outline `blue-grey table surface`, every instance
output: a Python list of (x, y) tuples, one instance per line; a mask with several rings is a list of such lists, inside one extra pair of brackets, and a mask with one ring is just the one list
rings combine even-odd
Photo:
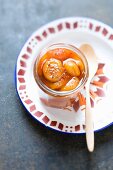
[(92, 153), (88, 153), (85, 140), (85, 135), (72, 135), (59, 133), (52, 130), (46, 128), (40, 124), (30, 116), (21, 104), (16, 92), (15, 88), (14, 79), (14, 70), (17, 57), (19, 53), (25, 42), (33, 32), (41, 26), (53, 20), (64, 17), (75, 16), (81, 16), (93, 18), (101, 21), (113, 27), (113, 0), (63, 0), (18, 0), (0, 0), (0, 170), (77, 170), (107, 170), (113, 170), (113, 125), (104, 130), (95, 134), (95, 151)]

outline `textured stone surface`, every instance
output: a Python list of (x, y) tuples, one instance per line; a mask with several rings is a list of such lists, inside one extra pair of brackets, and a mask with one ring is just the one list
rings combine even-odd
[(113, 8), (113, 1), (99, 0), (101, 1), (95, 0), (94, 1), (88, 0), (55, 0), (57, 1), (51, 0), (11, 0), (13, 1), (5, 0), (0, 0), (0, 170), (64, 170), (74, 170), (72, 169), (82, 170), (86, 169), (91, 170), (113, 170), (113, 126), (112, 126), (101, 132), (95, 134), (95, 152), (91, 154), (87, 151), (85, 140), (85, 136), (79, 135), (68, 135), (55, 132), (44, 127), (34, 120), (25, 110), (21, 104), (18, 97), (16, 93), (14, 82), (14, 70), (17, 57), (24, 43), (32, 33), (34, 31), (42, 25), (47, 23), (53, 20), (61, 17), (76, 16), (85, 16), (97, 19), (102, 21), (108, 24), (113, 27), (113, 16), (112, 12)]

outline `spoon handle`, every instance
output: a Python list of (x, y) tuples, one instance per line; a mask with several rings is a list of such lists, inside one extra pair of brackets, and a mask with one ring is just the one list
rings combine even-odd
[(94, 135), (93, 122), (93, 118), (91, 110), (90, 96), (89, 93), (89, 83), (87, 83), (86, 88), (86, 106), (85, 119), (86, 123), (85, 121), (86, 125), (86, 139), (88, 150), (91, 152), (93, 152), (94, 148)]

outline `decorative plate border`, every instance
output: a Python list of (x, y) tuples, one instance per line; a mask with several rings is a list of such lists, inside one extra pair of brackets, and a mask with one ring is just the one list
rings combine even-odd
[(82, 133), (84, 128), (85, 128), (85, 125), (67, 126), (66, 126), (60, 122), (54, 121), (55, 120), (50, 120), (50, 118), (42, 112), (37, 109), (35, 104), (29, 97), (26, 90), (26, 84), (25, 75), (27, 67), (27, 61), (28, 61), (30, 57), (32, 57), (33, 50), (37, 44), (43, 41), (48, 37), (62, 31), (67, 30), (65, 31), (72, 30), (76, 30), (80, 29), (84, 31), (85, 30), (89, 30), (94, 33), (97, 34), (105, 39), (110, 43), (113, 42), (113, 30), (108, 26), (98, 21), (86, 18), (79, 17), (75, 18), (77, 17), (73, 18), (66, 18), (57, 20), (50, 23), (42, 27), (33, 34), (26, 43), (21, 52), (19, 56), (17, 61), (17, 65), (19, 64), (20, 69), (18, 71), (16, 68), (16, 86), (18, 94), (23, 104), (30, 114), (38, 120), (43, 124), (51, 128), (62, 132), (73, 133)]

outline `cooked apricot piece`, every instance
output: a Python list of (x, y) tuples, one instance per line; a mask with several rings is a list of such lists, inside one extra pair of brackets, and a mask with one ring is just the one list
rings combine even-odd
[(81, 73), (85, 70), (83, 62), (79, 59), (80, 60), (76, 60), (76, 63), (80, 69)]
[(54, 58), (52, 58), (48, 60), (44, 63), (43, 68), (43, 74), (45, 78), (51, 82), (55, 82), (59, 81), (59, 80), (61, 77), (63, 73), (64, 69), (61, 61)]
[(59, 81), (55, 82), (51, 82), (45, 81), (45, 84), (50, 88), (53, 90), (57, 90), (61, 88), (66, 85), (67, 82), (69, 81), (70, 77), (67, 73), (64, 72), (62, 76)]
[(60, 89), (60, 91), (69, 91), (74, 89), (78, 86), (79, 82), (79, 79), (76, 77), (74, 77), (69, 81), (68, 82), (65, 86)]
[(64, 66), (67, 72), (68, 73), (72, 76), (75, 77), (73, 76), (77, 77), (76, 76), (78, 77), (80, 74), (80, 70), (78, 66), (75, 61), (71, 59), (68, 59), (64, 61)]
[(47, 52), (48, 57), (51, 58), (51, 55), (53, 59), (54, 58), (61, 60), (59, 61), (63, 61), (67, 59), (68, 57), (69, 59), (69, 57), (72, 53), (70, 50), (62, 48), (56, 48), (58, 49), (54, 49)]

